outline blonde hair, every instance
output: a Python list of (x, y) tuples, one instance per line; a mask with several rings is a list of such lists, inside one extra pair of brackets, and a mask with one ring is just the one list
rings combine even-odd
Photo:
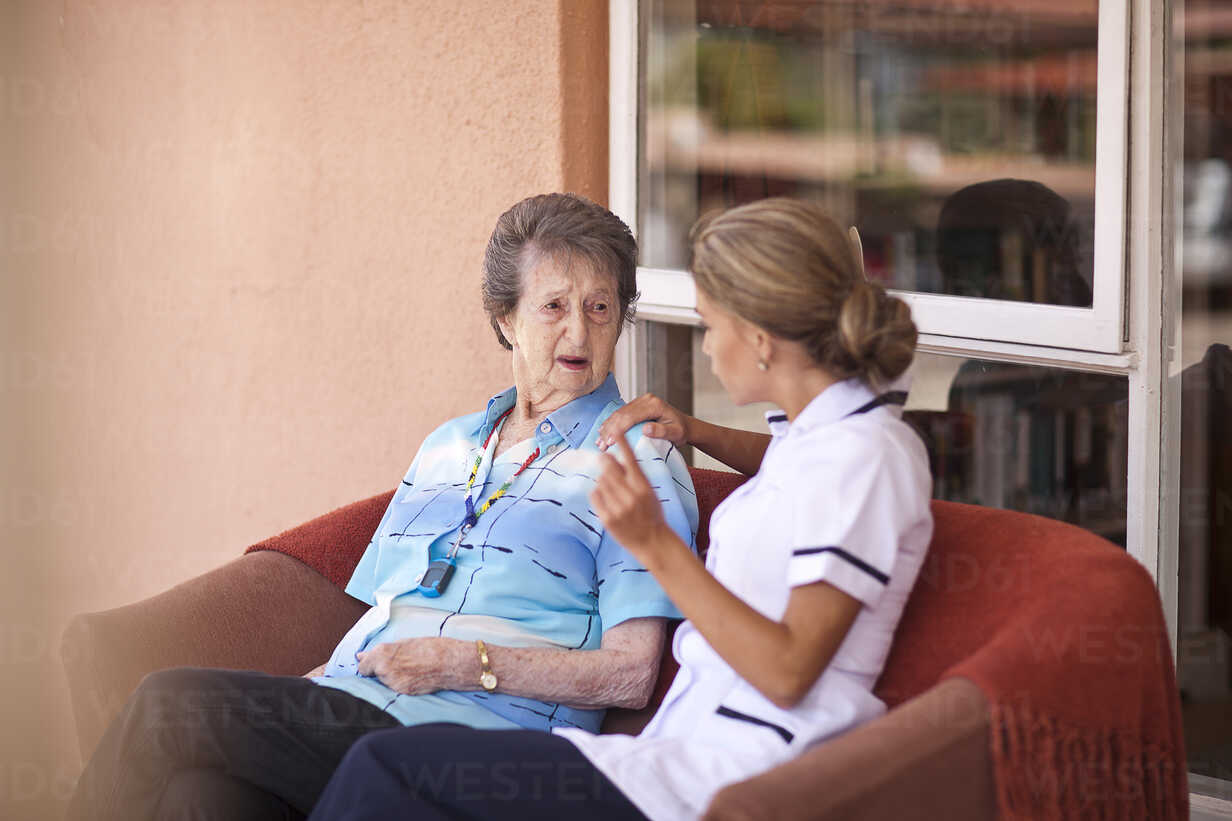
[(900, 376), (912, 362), (918, 334), (907, 305), (864, 277), (857, 236), (849, 237), (822, 209), (811, 203), (788, 198), (769, 198), (701, 218), (690, 233), (691, 269), (697, 286), (715, 303), (778, 337), (802, 343), (815, 362), (837, 379), (858, 377), (871, 386), (884, 386)]

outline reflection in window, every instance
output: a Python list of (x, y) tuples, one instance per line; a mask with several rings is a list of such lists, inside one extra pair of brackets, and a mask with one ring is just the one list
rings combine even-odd
[(841, 222), (859, 226), (863, 241), (869, 275), (897, 289), (1088, 307), (1091, 303), (1096, 93), (1097, 6), (1095, 0), (994, 0), (976, 5), (924, 0), (903, 3), (820, 0), (643, 0), (642, 128), (639, 232), (644, 266), (681, 269), (686, 266), (688, 228), (704, 212), (778, 194), (818, 200)]
[(1232, 219), (1232, 22), (1226, 3), (1209, 0), (1189, 0), (1176, 4), (1174, 41), (1183, 41), (1184, 95), (1173, 100), (1183, 107), (1183, 152), (1180, 170), (1183, 206), (1174, 235), (1181, 259), (1180, 345), (1168, 372), (1179, 381), (1181, 430), (1179, 524), (1178, 671), (1192, 788), (1199, 792), (1232, 795), (1232, 607), (1232, 349)]
[(1128, 383), (1126, 377), (931, 355), (918, 353), (905, 418), (919, 430), (929, 450), (936, 498), (1026, 512), (1076, 524), (1124, 547), (1126, 540), (1128, 425)]

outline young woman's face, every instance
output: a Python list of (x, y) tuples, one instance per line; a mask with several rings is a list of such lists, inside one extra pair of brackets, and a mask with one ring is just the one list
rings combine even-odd
[(704, 324), (703, 352), (710, 358), (712, 371), (736, 405), (741, 405), (764, 400), (763, 392), (764, 374), (757, 368), (758, 356), (753, 343), (755, 330), (751, 324), (713, 302), (704, 292), (698, 289), (696, 309)]

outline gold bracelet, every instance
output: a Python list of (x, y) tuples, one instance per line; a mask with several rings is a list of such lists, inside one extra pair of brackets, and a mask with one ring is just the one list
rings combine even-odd
[(479, 683), (483, 690), (490, 693), (496, 690), (498, 683), (497, 677), (491, 669), (486, 646), (483, 640), (476, 640), (476, 644), (479, 656), (481, 667), (481, 674), (479, 678)]

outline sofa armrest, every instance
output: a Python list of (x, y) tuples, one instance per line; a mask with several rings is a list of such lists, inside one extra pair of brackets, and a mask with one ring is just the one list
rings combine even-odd
[(83, 760), (87, 760), (108, 724), (143, 677), (150, 672), (176, 666), (220, 667), (257, 670), (278, 674), (301, 674), (326, 661), (339, 640), (367, 609), (367, 605), (351, 597), (313, 569), (281, 552), (263, 551), (251, 553), (156, 596), (128, 606), (75, 616), (63, 636), (61, 653), (67, 675)]
[(988, 734), (988, 705), (980, 689), (965, 679), (951, 677), (878, 719), (810, 749), (802, 755), (755, 778), (726, 787), (715, 796), (704, 817), (709, 821), (728, 821), (766, 818), (858, 821), (874, 819), (972, 821), (992, 821), (997, 815)]

